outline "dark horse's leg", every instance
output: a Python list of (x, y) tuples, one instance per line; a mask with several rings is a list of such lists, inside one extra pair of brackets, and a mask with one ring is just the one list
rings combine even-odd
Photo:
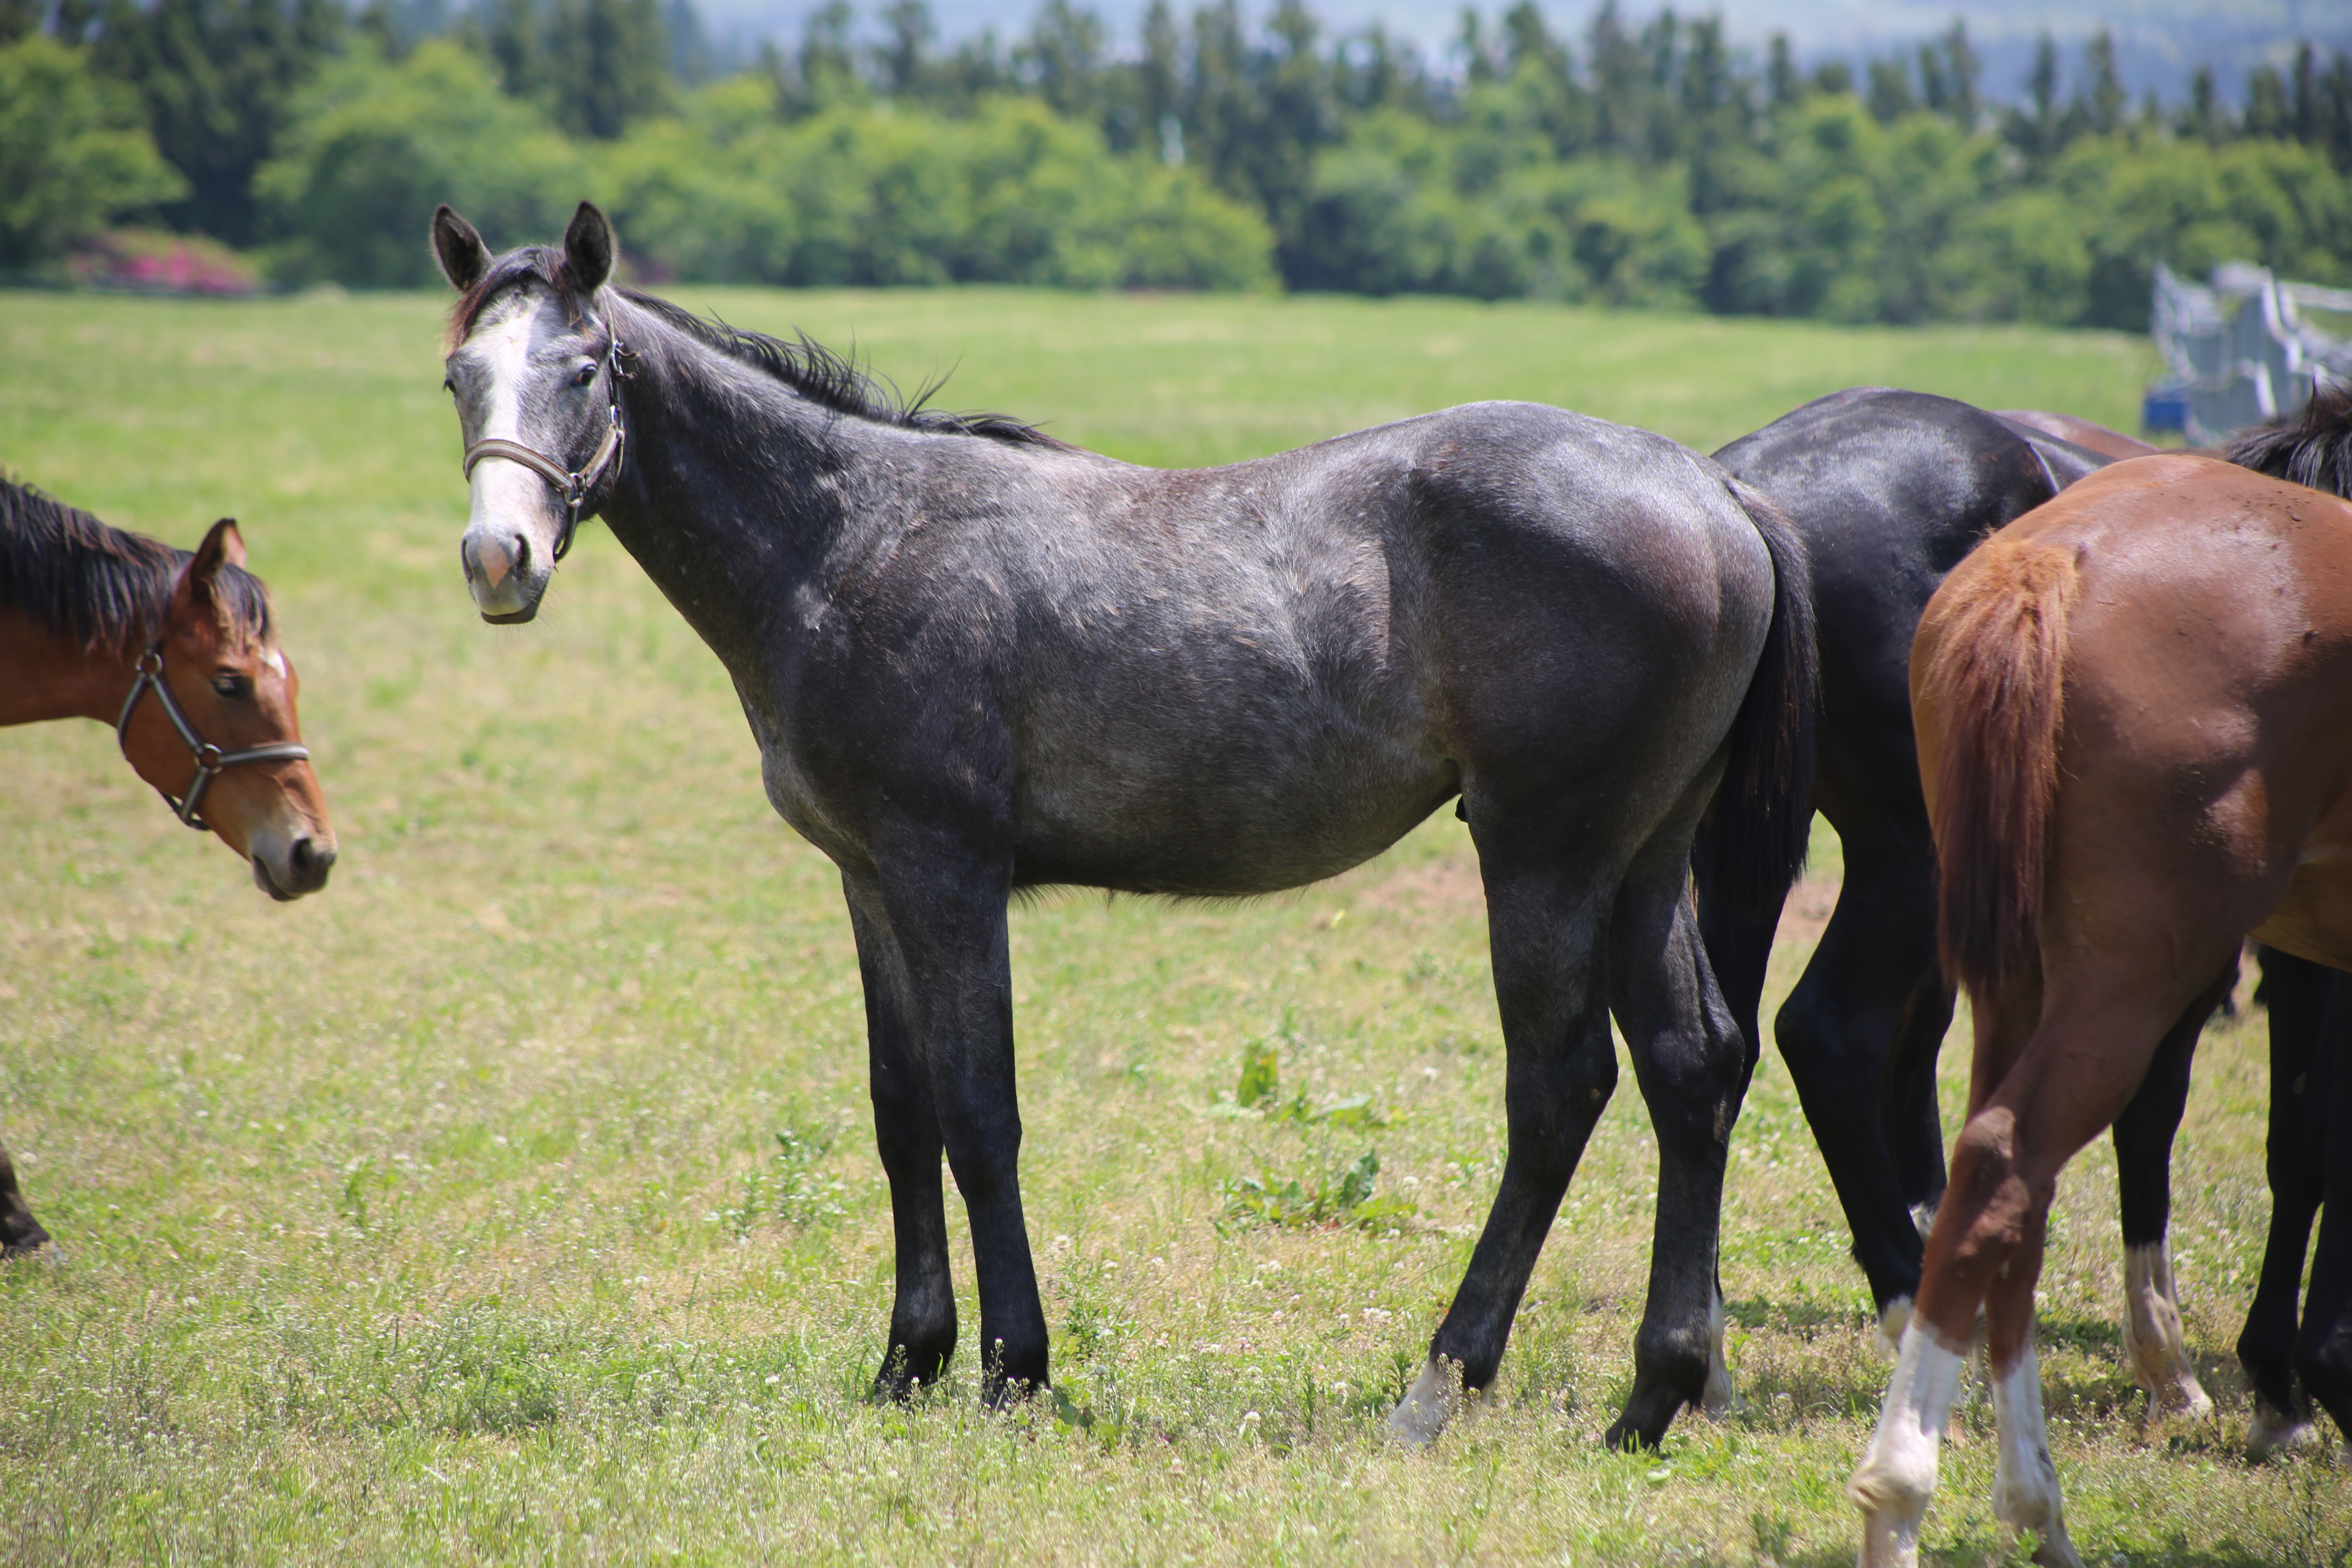
[(1845, 876), (1832, 916), (1811, 961), (1777, 1020), (1776, 1037), (1853, 1237), (1853, 1254), (1868, 1279), (1884, 1332), (1897, 1334), (1920, 1279), (1924, 1245), (1913, 1210), (1936, 1204), (1943, 1188), (1941, 1140), (1934, 1091), (1935, 1063), (1953, 1005), (1936, 963), (1931, 846), (1924, 820), (1913, 824), (1889, 810), (1847, 811), (1839, 821)]
[[(2332, 975), (2336, 1004), (2313, 1053), (2304, 1099), (2325, 1103), (2324, 1126), (2313, 1129), (2312, 1143), (2324, 1146), (2323, 1210), (2294, 1358), (2295, 1370), (2309, 1398), (2327, 1411), (2352, 1453), (2352, 1032), (2345, 1028), (2346, 975)], [(2321, 1119), (2305, 1113), (2305, 1126)], [(2273, 1140), (2279, 1138), (2277, 1121), (2273, 1121)]]
[(1636, 1344), (1636, 1386), (1609, 1440), (1654, 1443), (1679, 1407), (1706, 1397), (1718, 1321), (1714, 1273), (1724, 1153), (1745, 1074), (1745, 1046), (1707, 968), (1686, 891), (1689, 836), (1706, 791), (1678, 805), (1624, 870), (1594, 862), (1595, 847), (1619, 842), (1605, 827), (1549, 800), (1522, 811), (1482, 803), (1474, 784), (1469, 813), (1487, 893), (1492, 957), (1507, 1055), (1506, 1162), (1492, 1211), (1421, 1376), (1391, 1419), (1391, 1430), (1409, 1443), (1428, 1442), (1444, 1425), (1451, 1381), (1475, 1392), (1496, 1373), (1516, 1311), (1567, 1186), (1617, 1078), (1607, 1018), (1614, 996), (1660, 1139), (1661, 1173), (1650, 1295)]
[(917, 1385), (937, 1381), (953, 1353), (957, 1334), (956, 1309), (950, 1272), (940, 1163), (943, 1143), (931, 1091), (928, 1061), (908, 1023), (910, 983), (883, 910), (878, 889), (870, 879), (845, 874), (844, 889), (857, 943), (869, 1036), (869, 1079), (880, 1157), (890, 1186), (896, 1239), (896, 1289), (887, 1348), (874, 1387), (877, 1397), (902, 1398)]
[(1609, 1034), (1603, 941), (1617, 879), (1615, 867), (1592, 863), (1617, 841), (1606, 832), (1591, 832), (1576, 844), (1563, 829), (1575, 817), (1549, 804), (1509, 813), (1483, 809), (1474, 787), (1465, 794), (1488, 905), (1491, 959), (1507, 1053), (1505, 1162), (1494, 1203), (1461, 1285), (1434, 1337), (1424, 1371), (1390, 1419), (1391, 1432), (1410, 1445), (1432, 1442), (1445, 1424), (1454, 1378), (1466, 1390), (1482, 1390), (1496, 1373), (1519, 1301), (1581, 1152), (1615, 1086), (1618, 1066)]
[(2124, 1344), (2137, 1381), (2147, 1394), (2149, 1417), (2178, 1415), (2197, 1419), (2211, 1409), (2211, 1402), (2198, 1382), (2185, 1342), (2168, 1249), (2170, 1152), (2186, 1105), (2196, 1044), (2205, 1024), (2236, 983), (2239, 966), (2233, 958), (2222, 974), (2188, 1007), (2163, 1037), (2135, 1095), (2110, 1130), (2116, 1154), (2121, 1228), (2126, 1250)]
[(1654, 837), (1628, 872), (1610, 927), (1610, 997), (1658, 1140), (1660, 1164), (1648, 1296), (1636, 1342), (1635, 1383), (1622, 1413), (1605, 1436), (1610, 1447), (1654, 1447), (1685, 1403), (1721, 1411), (1734, 1397), (1721, 1357), (1722, 1308), (1717, 1277), (1721, 1201), (1729, 1136), (1740, 1108), (1750, 1066), (1746, 1043), (1706, 962), (1684, 870), (1687, 825), (1676, 821)]
[[(903, 1192), (914, 1207), (898, 1215), (900, 1303), (894, 1311), (893, 1349), (901, 1325), (929, 1327), (942, 1354), (941, 1330), (950, 1335), (942, 1213), (933, 1157), (941, 1146), (969, 1214), (980, 1301), (983, 1398), (990, 1403), (1047, 1383), (1047, 1336), (1022, 1206), (1017, 1168), (1022, 1126), (1016, 1098), (1006, 909), (1011, 889), (1010, 855), (976, 847), (971, 834), (899, 822), (885, 829), (873, 883), (875, 909), (859, 927), (862, 968), (867, 962), (867, 925), (884, 926), (907, 986), (902, 1018), (914, 1048), (887, 1053), (892, 1069), (906, 1069), (900, 1086), (886, 1090), (877, 1072), (877, 1124), (899, 1116), (915, 1130), (880, 1138), (896, 1204)], [(918, 1112), (926, 1089), (936, 1125), (923, 1132)], [(884, 1029), (874, 1030), (877, 1063), (885, 1062)], [(919, 1300), (907, 1298), (911, 1272)]]
[(11, 1161), (4, 1149), (0, 1149), (0, 1258), (31, 1252), (50, 1240), (48, 1234), (37, 1221), (23, 1200)]
[[(2246, 1442), (2255, 1457), (2304, 1441), (2310, 1434), (2312, 1415), (2306, 1391), (2296, 1384), (2297, 1297), (2313, 1226), (2327, 1187), (2332, 1084), (2352, 1041), (2352, 985), (2340, 972), (2264, 947), (2261, 953), (2271, 1037), (2271, 1090), (2266, 1165), (2273, 1211), (2258, 1286), (2235, 1349), (2256, 1394), (2256, 1407)], [(2315, 1306), (2321, 1281), (2314, 1271)]]

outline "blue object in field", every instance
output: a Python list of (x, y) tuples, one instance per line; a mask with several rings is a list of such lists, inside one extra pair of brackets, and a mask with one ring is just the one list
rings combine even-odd
[(2144, 396), (2142, 424), (2147, 433), (2186, 432), (2189, 411), (2189, 387), (2184, 384), (2168, 381), (2147, 388)]

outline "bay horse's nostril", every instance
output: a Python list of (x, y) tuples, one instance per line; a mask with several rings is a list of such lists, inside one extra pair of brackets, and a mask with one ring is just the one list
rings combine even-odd
[(331, 845), (321, 845), (312, 837), (305, 837), (295, 841), (289, 851), (289, 863), (299, 886), (307, 890), (314, 890), (324, 886), (338, 854)]

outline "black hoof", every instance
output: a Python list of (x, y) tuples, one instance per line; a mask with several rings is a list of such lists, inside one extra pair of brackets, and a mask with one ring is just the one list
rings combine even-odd
[(952, 1350), (919, 1350), (903, 1344), (893, 1346), (877, 1374), (869, 1396), (873, 1404), (906, 1403), (924, 1389), (935, 1384), (943, 1373)]
[(994, 1343), (983, 1367), (982, 1399), (987, 1408), (1001, 1409), (1025, 1400), (1050, 1387), (1046, 1352), (1042, 1342), (1034, 1348), (1013, 1351), (1001, 1339)]
[(1676, 1415), (1687, 1401), (1676, 1394), (1654, 1391), (1645, 1391), (1637, 1387), (1618, 1420), (1604, 1432), (1603, 1442), (1610, 1450), (1622, 1452), (1656, 1449)]

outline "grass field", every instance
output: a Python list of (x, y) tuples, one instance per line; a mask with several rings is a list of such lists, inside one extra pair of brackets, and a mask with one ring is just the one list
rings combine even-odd
[[(1337, 882), (1243, 908), (1063, 896), (1013, 917), (1027, 1197), (1057, 1356), (1058, 1398), (983, 1416), (968, 1344), (950, 1385), (909, 1409), (863, 1405), (888, 1309), (888, 1214), (865, 1105), (862, 1019), (848, 930), (828, 866), (772, 816), (726, 677), (606, 536), (590, 529), (532, 627), (481, 626), (456, 571), (465, 494), (437, 365), (438, 300), (393, 296), (215, 304), (0, 295), (0, 464), (108, 518), (188, 545), (215, 515), (236, 514), (278, 596), (343, 858), (325, 895), (274, 908), (219, 847), (178, 827), (90, 724), (0, 732), (0, 1129), (61, 1256), (0, 1270), (0, 1562), (1843, 1563), (1856, 1532), (1841, 1489), (1874, 1417), (1885, 1371), (1865, 1348), (1866, 1293), (1785, 1073), (1768, 1057), (1736, 1136), (1724, 1242), (1738, 1413), (1680, 1422), (1660, 1455), (1613, 1457), (1596, 1442), (1628, 1384), (1655, 1163), (1629, 1074), (1579, 1174), (1488, 1408), (1421, 1458), (1385, 1446), (1379, 1423), (1456, 1283), (1498, 1168), (1502, 1072), (1474, 866), (1450, 816)], [(1178, 464), (1233, 459), (1473, 396), (1538, 397), (1713, 446), (1840, 385), (1890, 383), (2128, 424), (2151, 356), (2137, 341), (2000, 329), (1898, 332), (1438, 302), (716, 291), (687, 297), (749, 327), (803, 326), (909, 384), (952, 367), (950, 405), (1004, 409), (1125, 458)], [(2258, 1017), (2209, 1036), (2176, 1170), (2176, 1247), (2215, 1423), (2143, 1434), (2113, 1322), (2120, 1271), (2106, 1146), (2076, 1162), (2053, 1217), (2042, 1321), (2053, 1436), (2077, 1540), (2094, 1563), (2332, 1563), (2352, 1552), (2352, 1488), (2321, 1461), (2242, 1462), (2247, 1395), (2228, 1352), (2260, 1256), (2263, 1033)], [(1928, 1532), (1937, 1563), (2010, 1562), (1990, 1514), (1990, 1415), (1962, 1418)], [(1230, 1215), (1241, 1183), (1333, 1186), (1370, 1152), (1394, 1214), (1368, 1227), (1290, 1226)], [(1368, 1100), (1364, 1114), (1300, 1121), (1233, 1105), (1243, 1060), (1273, 1048), (1284, 1100)], [(1837, 847), (1825, 835), (1774, 980), (1785, 991), (1832, 895)], [(1963, 1052), (1947, 1053), (1946, 1106), (1958, 1104)]]

